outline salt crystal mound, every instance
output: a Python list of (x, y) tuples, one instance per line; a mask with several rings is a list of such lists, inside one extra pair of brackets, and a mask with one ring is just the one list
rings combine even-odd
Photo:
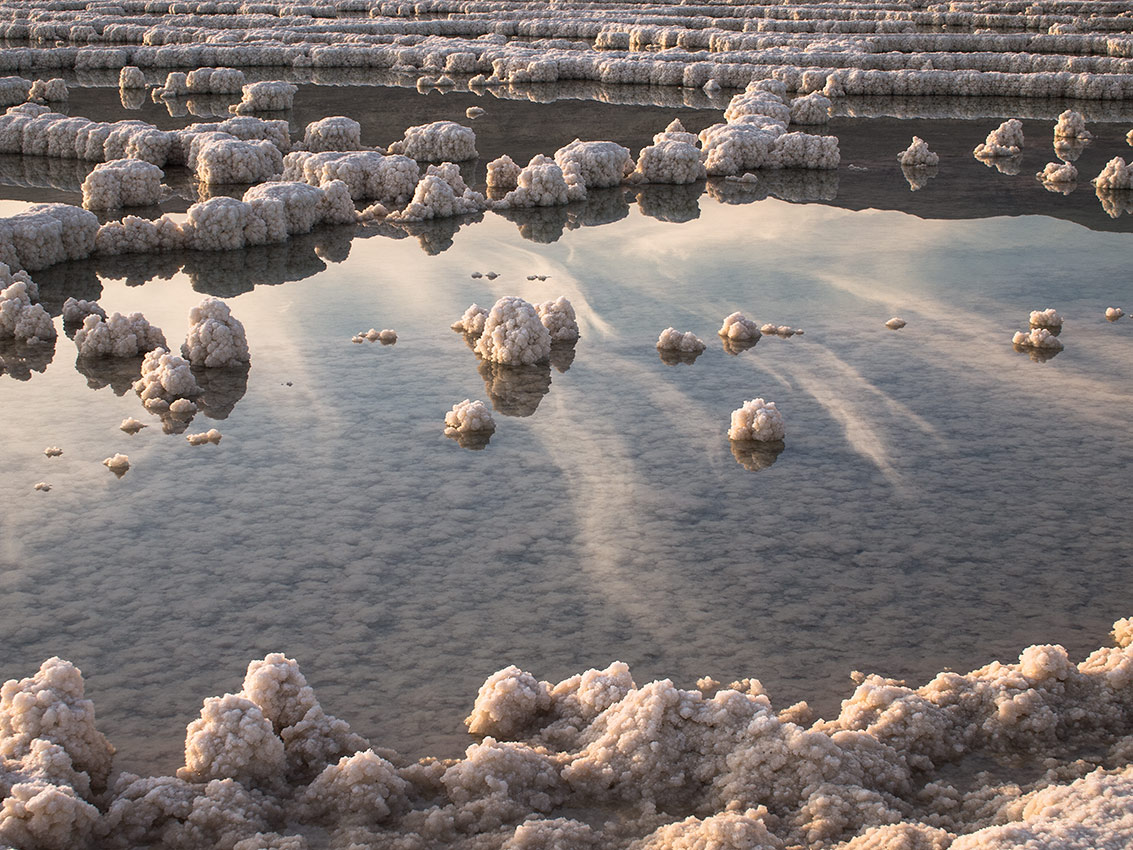
[(1015, 347), (1023, 349), (1033, 348), (1042, 350), (1061, 351), (1064, 345), (1050, 330), (1041, 327), (1025, 331), (1016, 332), (1013, 336), (1012, 342)]
[(832, 102), (820, 92), (814, 91), (807, 95), (793, 99), (790, 103), (790, 123), (797, 125), (819, 125), (827, 123)]
[[(18, 342), (31, 343), (54, 339), (57, 335), (50, 315), (39, 303), (33, 303), (29, 294), (28, 285), (24, 280), (18, 279), (0, 291), (0, 339), (13, 339)], [(0, 267), (6, 272), (7, 268), (0, 263)]]
[(145, 89), (146, 85), (144, 74), (141, 69), (135, 66), (125, 66), (121, 68), (119, 75), (119, 88), (123, 90)]
[(418, 161), (433, 162), (460, 162), (477, 159), (475, 132), (471, 129), (452, 121), (437, 121), (429, 124), (412, 126), (405, 130), (404, 138), (389, 145), (388, 152), (394, 154), (402, 154)]
[(899, 317), (893, 317), (885, 323), (885, 326), (891, 330), (898, 330), (906, 326), (906, 321)]
[(161, 200), (163, 171), (155, 165), (136, 159), (120, 159), (96, 165), (82, 182), (83, 205), (85, 209), (96, 210), (118, 209), (122, 207), (155, 205)]
[(454, 436), (471, 432), (481, 432), (492, 433), (495, 429), (495, 424), (492, 416), (486, 405), (480, 400), (466, 399), (455, 404), (452, 409), (445, 414), (445, 427), (444, 432), (446, 436)]
[(240, 102), (230, 107), (230, 111), (238, 115), (246, 115), (257, 112), (276, 112), (289, 110), (293, 107), (294, 97), (298, 90), (296, 86), (283, 81), (265, 81), (242, 86), (242, 98)]
[(1114, 157), (1106, 165), (1101, 173), (1095, 178), (1091, 182), (1099, 192), (1105, 190), (1123, 190), (1133, 188), (1133, 170), (1122, 157)]
[(182, 356), (192, 365), (210, 368), (221, 368), (241, 365), (251, 360), (244, 325), (232, 315), (227, 303), (215, 298), (207, 297), (189, 311), (190, 327), (187, 338), (181, 349)]
[(1018, 119), (1009, 119), (988, 134), (984, 142), (977, 145), (973, 152), (974, 156), (979, 159), (991, 159), (1016, 156), (1020, 153), (1024, 143), (1022, 124)]
[(785, 436), (785, 424), (781, 413), (777, 408), (775, 402), (766, 402), (762, 397), (744, 402), (742, 407), (733, 411), (728, 436), (730, 440), (737, 441), (754, 440), (764, 442), (782, 441)]
[(1055, 140), (1064, 139), (1071, 139), (1088, 140), (1093, 137), (1091, 133), (1085, 129), (1085, 121), (1081, 113), (1068, 109), (1059, 114), (1054, 131)]
[(576, 166), (579, 177), (587, 188), (607, 188), (619, 185), (634, 169), (635, 165), (628, 149), (616, 143), (607, 141), (597, 141), (585, 142), (577, 139), (555, 152), (554, 161), (565, 173), (571, 165)]
[(467, 186), (460, 174), (459, 167), (450, 161), (437, 165), (430, 165), (416, 186), (410, 202), (404, 209), (390, 214), (387, 220), (412, 222), (477, 213), (487, 208), (487, 202), (483, 195)]
[(660, 350), (667, 351), (675, 351), (687, 353), (699, 353), (705, 350), (707, 345), (692, 332), (679, 332), (672, 326), (662, 331), (655, 346)]
[(282, 156), (278, 148), (269, 141), (244, 141), (223, 133), (213, 133), (193, 142), (193, 165), (198, 181), (207, 185), (224, 184), (249, 184), (269, 180), (282, 172), (283, 165)]
[(306, 126), (302, 145), (305, 150), (315, 153), (331, 151), (357, 151), (361, 149), (361, 127), (358, 122), (344, 116), (331, 116), (310, 123)]
[(96, 301), (77, 299), (73, 297), (68, 297), (63, 305), (61, 313), (65, 324), (72, 325), (81, 324), (87, 316), (94, 315), (105, 319), (107, 314), (103, 308)]
[(541, 322), (550, 334), (552, 343), (559, 342), (567, 342), (572, 343), (578, 340), (580, 334), (574, 308), (568, 299), (561, 295), (558, 299), (541, 303), (534, 306)]
[(909, 147), (897, 156), (898, 162), (904, 167), (914, 168), (935, 166), (939, 164), (939, 155), (929, 149), (927, 143), (921, 138), (914, 136)]
[(9, 218), (0, 218), (0, 262), (13, 269), (39, 270), (64, 261), (85, 258), (91, 254), (98, 229), (98, 220), (94, 213), (69, 204), (41, 204), (31, 206), (25, 211)]
[(189, 362), (181, 357), (170, 353), (165, 348), (157, 348), (145, 355), (142, 362), (140, 378), (134, 383), (134, 388), (146, 409), (158, 413), (168, 411), (172, 403), (200, 394), (200, 388), (193, 376)]
[(505, 154), (487, 163), (486, 170), (486, 185), (491, 190), (500, 190), (507, 192), (515, 189), (518, 185), (518, 178), (523, 169), (508, 156)]
[(568, 163), (565, 171), (548, 156), (537, 154), (517, 175), (516, 186), (501, 199), (493, 203), (493, 209), (542, 207), (563, 205), (586, 199), (586, 187), (581, 177), (577, 163)]
[(727, 316), (717, 334), (728, 340), (742, 342), (758, 340), (761, 336), (761, 331), (759, 325), (753, 321), (746, 318), (742, 313), (737, 311)]
[(1121, 318), (1125, 315), (1121, 307), (1107, 307), (1105, 311), (1105, 317), (1111, 321), (1115, 321)]
[(633, 176), (646, 183), (679, 185), (693, 183), (707, 176), (700, 150), (694, 143), (695, 135), (682, 133), (658, 134), (660, 135), (689, 136), (694, 142), (678, 139), (662, 139), (641, 149)]
[(1045, 184), (1054, 184), (1059, 185), (1074, 184), (1078, 176), (1078, 170), (1074, 165), (1068, 162), (1052, 162), (1046, 164), (1043, 171), (1036, 174), (1036, 179)]
[(0, 107), (6, 107), (24, 103), (27, 99), (31, 84), (30, 80), (15, 76), (0, 77)]
[(68, 100), (68, 91), (63, 78), (54, 78), (47, 80), (34, 80), (29, 89), (27, 99), (33, 102), (41, 103), (54, 102), (63, 102)]
[(477, 304), (473, 303), (458, 320), (451, 325), (452, 330), (471, 335), (479, 336), (484, 330), (489, 311)]
[(738, 175), (753, 169), (801, 168), (806, 169), (836, 169), (840, 161), (837, 137), (812, 135), (799, 132), (786, 132), (781, 124), (758, 124), (746, 122), (717, 124), (707, 128), (700, 133), (705, 168), (709, 176)]
[(340, 180), (346, 184), (353, 200), (375, 200), (392, 206), (405, 204), (412, 197), (420, 176), (419, 166), (413, 159), (400, 155), (387, 156), (375, 151), (355, 151), (312, 153), (305, 151), (294, 151), (285, 156), (283, 162), (283, 180), (301, 180), (315, 186), (322, 186), (333, 180)]
[(1039, 310), (1031, 311), (1029, 317), (1029, 323), (1031, 328), (1048, 328), (1056, 333), (1061, 329), (1063, 322), (1062, 318), (1055, 308), (1047, 308), (1040, 311)]
[(135, 357), (157, 349), (167, 347), (166, 339), (160, 328), (151, 325), (140, 312), (125, 316), (116, 312), (108, 318), (94, 314), (87, 315), (83, 320), (82, 327), (75, 332), (74, 340), (78, 349), (78, 356), (82, 358), (114, 357), (118, 358)]
[(549, 360), (552, 340), (551, 335), (541, 322), (536, 310), (530, 303), (516, 296), (505, 296), (497, 301), (488, 313), (482, 333), (473, 350), (485, 360), (504, 365), (531, 365)]

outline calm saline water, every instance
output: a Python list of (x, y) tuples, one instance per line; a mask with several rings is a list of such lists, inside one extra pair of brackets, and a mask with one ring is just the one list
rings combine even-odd
[[(50, 355), (5, 348), (0, 403), (4, 472), (0, 479), (0, 678), (29, 676), (51, 654), (79, 664), (122, 768), (154, 773), (177, 767), (185, 728), (207, 696), (238, 690), (247, 661), (278, 650), (297, 658), (325, 707), (378, 744), (417, 754), (456, 754), (468, 741), (461, 724), (484, 677), (512, 662), (551, 681), (621, 658), (642, 682), (661, 676), (691, 687), (699, 676), (761, 678), (779, 707), (804, 698), (828, 715), (851, 690), (850, 670), (874, 671), (920, 683), (943, 668), (970, 669), (1038, 642), (1062, 642), (1076, 657), (1105, 642), (1112, 620), (1133, 613), (1130, 483), (1133, 323), (1105, 321), (1105, 306), (1133, 307), (1128, 260), (1133, 237), (1104, 213), (1082, 176), (1074, 221), (1059, 217), (1070, 201), (1033, 185), (1033, 167), (1012, 178), (959, 161), (969, 196), (1014, 185), (1043, 214), (970, 218), (871, 209), (838, 187), (885, 183), (894, 200), (910, 193), (887, 148), (870, 173), (839, 171), (822, 205), (669, 192), (600, 194), (592, 207), (430, 227), (398, 240), (388, 230), (326, 231), (273, 248), (191, 259), (141, 258), (60, 266), (35, 275), (54, 315), (66, 297), (97, 298), (107, 311), (142, 312), (177, 346), (204, 291), (224, 296), (249, 333), (252, 369), (213, 386), (187, 434), (218, 427), (223, 442), (194, 448), (144, 410), (129, 385), (133, 367), (76, 368), (74, 344), (62, 332)], [(576, 308), (583, 338), (548, 366), (516, 374), (483, 364), (449, 326), (470, 305), (514, 294), (535, 302), (566, 295)], [(781, 454), (734, 452), (726, 436), (731, 411), (755, 396), (777, 402), (788, 433)], [(442, 434), (444, 412), (466, 397), (493, 404), (497, 430), (484, 450), (467, 450)], [(1061, 355), (1039, 363), (1009, 344), (1032, 310), (1051, 306), (1066, 318)], [(756, 320), (805, 329), (803, 337), (766, 337), (739, 355), (725, 352), (715, 331), (734, 309)], [(693, 364), (666, 365), (653, 345), (668, 325), (697, 333), (709, 347)], [(372, 327), (398, 330), (397, 345), (352, 344), (351, 335)], [(119, 480), (99, 462), (122, 451), (133, 467)], [(150, 425), (133, 437), (117, 429), (131, 415)], [(895, 314), (909, 322), (901, 332), (883, 326)]]

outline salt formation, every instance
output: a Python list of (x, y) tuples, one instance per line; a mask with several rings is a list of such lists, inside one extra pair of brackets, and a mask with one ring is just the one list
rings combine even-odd
[(126, 473), (130, 467), (130, 462), (127, 455), (116, 453), (116, 454), (103, 460), (102, 464), (119, 477)]
[(63, 261), (83, 259), (91, 254), (99, 227), (97, 218), (93, 213), (68, 204), (40, 204), (31, 206), (23, 212), (0, 221), (0, 262), (11, 268), (22, 268), (29, 271), (42, 269)]
[(798, 125), (819, 125), (827, 122), (832, 101), (817, 90), (809, 94), (796, 98), (790, 102), (790, 123)]
[(641, 149), (635, 169), (635, 176), (639, 176), (642, 181), (648, 183), (681, 185), (693, 183), (706, 177), (706, 171), (699, 148), (692, 142), (675, 139), (663, 139)]
[(485, 360), (505, 365), (528, 365), (543, 362), (549, 359), (552, 339), (550, 333), (541, 321), (535, 307), (518, 296), (505, 296), (497, 301), (488, 313), (482, 333), (473, 349)]
[(668, 350), (689, 353), (699, 353), (705, 350), (706, 344), (690, 331), (682, 333), (677, 331), (672, 326), (662, 331), (656, 345), (659, 350)]
[(61, 456), (63, 454), (63, 450), (58, 447), (49, 447), (44, 450), (45, 456), (49, 458)]
[(470, 119), (475, 119), (484, 115), (486, 111), (481, 107), (473, 106), (466, 109), (466, 116)]
[(76, 299), (69, 296), (62, 306), (62, 316), (65, 323), (70, 325), (81, 324), (88, 315), (95, 315), (105, 319), (107, 314), (103, 308), (95, 301)]
[(507, 192), (516, 188), (518, 184), (518, 178), (523, 169), (511, 159), (512, 158), (505, 154), (489, 162), (486, 167), (486, 184), (489, 189), (496, 189)]
[(1063, 321), (1055, 308), (1046, 308), (1045, 310), (1039, 311), (1031, 311), (1029, 318), (1030, 327), (1035, 328), (1046, 328), (1057, 334), (1062, 327)]
[(728, 434), (729, 439), (734, 441), (755, 440), (766, 442), (783, 440), (785, 435), (784, 421), (774, 402), (766, 402), (762, 397), (744, 402), (742, 407), (732, 411), (731, 424)]
[(477, 432), (486, 432), (490, 434), (495, 430), (495, 424), (490, 412), (484, 403), (479, 400), (473, 401), (466, 399), (454, 405), (452, 409), (445, 414), (445, 436), (455, 436), (460, 433)]
[(117, 312), (108, 318), (95, 314), (86, 315), (81, 328), (75, 334), (74, 338), (80, 358), (114, 357), (134, 357), (166, 346), (166, 339), (160, 328), (152, 326), (140, 312), (124, 316)]
[(33, 489), (37, 491), (41, 491), (46, 492), (50, 491), (51, 485), (46, 482), (40, 482), (35, 484)]
[(1124, 316), (1124, 311), (1119, 307), (1107, 307), (1105, 311), (1105, 317), (1111, 321), (1116, 321)]
[(588, 189), (618, 186), (626, 176), (633, 172), (635, 165), (628, 149), (613, 142), (603, 141), (583, 142), (577, 139), (556, 151), (553, 161), (566, 173), (573, 164), (580, 180)]
[(1036, 174), (1036, 178), (1044, 183), (1059, 184), (1071, 184), (1076, 182), (1078, 174), (1077, 168), (1069, 162), (1052, 162), (1046, 164), (1043, 171)]
[(906, 150), (899, 154), (897, 158), (902, 167), (917, 168), (935, 166), (939, 164), (939, 155), (929, 150), (927, 143), (919, 137), (914, 136), (910, 145)]
[(189, 318), (190, 328), (187, 338), (181, 348), (182, 356), (192, 365), (216, 368), (235, 366), (249, 362), (250, 356), (244, 325), (231, 315), (231, 311), (226, 302), (207, 296), (201, 303), (190, 310)]
[(458, 320), (451, 325), (452, 330), (478, 336), (483, 333), (489, 311), (477, 304), (473, 303)]
[(486, 207), (487, 202), (482, 194), (474, 191), (466, 185), (456, 163), (447, 162), (428, 166), (426, 173), (417, 184), (409, 204), (402, 210), (388, 215), (388, 221), (421, 221), (436, 218), (443, 218), (480, 212)]
[(144, 89), (146, 85), (144, 74), (141, 69), (135, 66), (123, 66), (120, 71), (119, 76), (119, 88), (125, 90), (140, 89)]
[(20, 342), (34, 343), (55, 338), (57, 334), (50, 316), (40, 304), (32, 302), (29, 285), (30, 279), (18, 272), (14, 275), (10, 274), (7, 266), (0, 262), (0, 283), (6, 279), (14, 281), (0, 291), (0, 339), (13, 339)]
[(223, 435), (215, 428), (201, 433), (186, 435), (187, 440), (191, 446), (197, 446), (210, 443), (218, 445)]
[(431, 162), (459, 162), (476, 159), (478, 155), (475, 145), (475, 134), (472, 129), (451, 121), (438, 121), (429, 124), (413, 126), (406, 129), (403, 139), (390, 145), (388, 149), (390, 153), (403, 154), (415, 160)]
[(193, 376), (189, 362), (181, 357), (171, 354), (163, 348), (157, 348), (145, 355), (142, 362), (140, 378), (135, 382), (134, 387), (147, 410), (154, 412), (169, 411), (172, 402), (200, 394), (200, 388)]
[(382, 345), (390, 345), (396, 343), (397, 339), (397, 335), (395, 331), (391, 329), (384, 329), (380, 332), (373, 327), (366, 332), (357, 334), (351, 340), (356, 343), (367, 341), (373, 342), (380, 341)]
[(757, 341), (761, 335), (761, 330), (755, 322), (746, 318), (742, 313), (737, 311), (724, 318), (722, 326), (718, 331), (718, 335), (730, 341), (741, 342)]
[(1019, 154), (1024, 143), (1022, 124), (1018, 119), (1011, 119), (1004, 122), (997, 128), (989, 133), (986, 139), (974, 149), (973, 153), (976, 158), (983, 159), (990, 159), (1015, 156)]
[(191, 167), (195, 169), (197, 179), (206, 185), (256, 183), (271, 179), (282, 172), (283, 162), (279, 149), (270, 141), (245, 141), (221, 132), (216, 132), (202, 135), (192, 143)]
[(88, 209), (96, 210), (113, 209), (130, 206), (145, 206), (157, 204), (161, 198), (163, 171), (155, 165), (135, 159), (120, 159), (97, 165), (88, 175), (82, 184), (83, 206)]
[(129, 434), (135, 434), (147, 426), (138, 420), (132, 417), (127, 417), (119, 426), (121, 430)]
[(1087, 140), (1092, 138), (1092, 134), (1085, 129), (1085, 121), (1081, 113), (1068, 109), (1059, 114), (1054, 131), (1055, 140), (1064, 139), (1076, 139)]
[(577, 163), (568, 163), (566, 171), (546, 155), (535, 155), (516, 177), (516, 187), (493, 205), (498, 209), (556, 206), (586, 199), (586, 187), (581, 177)]
[(340, 180), (348, 187), (352, 200), (375, 199), (390, 205), (405, 204), (412, 196), (420, 176), (420, 170), (416, 162), (408, 157), (398, 155), (386, 156), (376, 151), (363, 151), (311, 153), (304, 151), (296, 151), (288, 154), (284, 159), (283, 179), (289, 181), (301, 180), (315, 186), (324, 186), (335, 180)]
[(886, 327), (892, 330), (898, 330), (906, 326), (906, 321), (899, 317), (893, 317), (885, 323)]
[(47, 80), (34, 80), (28, 92), (28, 100), (36, 103), (61, 102), (68, 100), (68, 92), (64, 80), (59, 77)]
[(257, 112), (274, 112), (290, 110), (293, 106), (294, 96), (298, 90), (296, 86), (282, 81), (264, 81), (243, 86), (241, 101), (229, 109), (237, 115), (246, 115)]
[(1090, 182), (1099, 190), (1120, 190), (1133, 188), (1133, 169), (1128, 166), (1122, 157), (1114, 157), (1107, 164), (1099, 175)]
[(550, 334), (552, 343), (557, 342), (575, 342), (579, 337), (579, 330), (574, 309), (569, 300), (565, 296), (561, 296), (557, 299), (534, 305), (536, 312), (541, 322)]
[(332, 116), (307, 124), (304, 133), (303, 147), (308, 151), (315, 153), (331, 151), (357, 151), (361, 149), (361, 128), (359, 123), (347, 117), (341, 116)]
[(1011, 340), (1014, 346), (1021, 348), (1045, 349), (1058, 351), (1063, 349), (1063, 343), (1047, 328), (1040, 327), (1025, 331), (1016, 332)]

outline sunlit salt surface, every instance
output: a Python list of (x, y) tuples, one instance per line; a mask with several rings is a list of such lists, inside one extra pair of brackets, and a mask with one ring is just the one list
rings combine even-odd
[[(1062, 643), (1078, 661), (1133, 609), (1127, 577), (1131, 562), (1129, 325), (1105, 321), (1105, 306), (1128, 301), (1129, 215), (1111, 216), (1088, 187), (1064, 197), (1046, 192), (1033, 176), (1050, 158), (1054, 111), (1023, 123), (1029, 143), (1015, 177), (972, 159), (971, 148), (1010, 113), (975, 119), (831, 119), (845, 166), (832, 174), (780, 182), (604, 189), (580, 205), (403, 227), (324, 228), (280, 245), (224, 253), (105, 258), (54, 266), (33, 274), (60, 335), (52, 348), (0, 347), (0, 435), (6, 448), (0, 551), (0, 679), (28, 677), (53, 654), (80, 665), (119, 769), (170, 774), (182, 763), (186, 728), (206, 697), (239, 690), (248, 661), (278, 650), (298, 660), (324, 708), (373, 742), (411, 756), (459, 754), (471, 740), (462, 722), (486, 677), (511, 663), (551, 682), (621, 659), (640, 684), (664, 676), (689, 689), (702, 677), (760, 679), (777, 709), (805, 698), (826, 718), (853, 689), (852, 669), (923, 682), (942, 669), (968, 670), (1036, 643)], [(206, 294), (224, 299), (246, 327), (252, 366), (211, 377), (189, 418), (149, 414), (132, 386), (141, 362), (80, 361), (60, 315), (66, 298), (96, 300), (109, 313), (142, 313), (177, 346), (189, 330), (187, 316)], [(720, 110), (633, 108), (611, 125), (601, 104), (567, 103), (561, 123), (540, 123), (553, 107), (500, 99), (476, 125), (480, 158), (468, 178), (482, 181), (484, 163), (506, 151), (518, 162), (568, 143), (588, 117), (594, 133), (636, 150), (678, 115), (692, 131), (717, 120)], [(508, 295), (539, 305), (565, 295), (578, 317), (580, 340), (530, 367), (483, 362), (449, 324), (472, 303), (489, 305)], [(410, 125), (462, 114), (473, 96), (388, 94), (405, 111), (334, 109), (359, 93), (304, 87), (296, 95), (292, 134), (328, 111), (360, 120), (363, 142), (388, 144)], [(739, 450), (726, 437), (730, 411), (754, 397), (772, 398), (791, 424), (788, 441), (769, 451)], [(1, 216), (43, 199), (80, 203), (83, 174), (32, 179), (27, 161), (3, 164)], [(1014, 350), (1010, 341), (1031, 310), (1052, 305), (1062, 318), (1065, 350), (1043, 363)], [(484, 399), (497, 427), (489, 443), (472, 452), (443, 434), (444, 413), (461, 399)], [(745, 349), (716, 343), (720, 318), (735, 313), (808, 333), (788, 340), (767, 334)], [(941, 155), (940, 173), (914, 194), (895, 160), (915, 133)], [(673, 369), (657, 356), (657, 331), (673, 325), (710, 343), (696, 362)], [(1084, 175), (1099, 173), (1128, 128), (1117, 122), (1089, 124), (1097, 137), (1077, 162)], [(71, 90), (70, 112), (94, 115), (117, 90)], [(396, 348), (350, 344), (369, 325), (398, 328)], [(218, 427), (224, 442), (195, 450), (186, 437)], [(101, 460), (129, 454), (129, 474), (109, 475)], [(144, 119), (159, 124), (166, 107), (149, 103)], [(189, 191), (164, 204), (182, 211), (194, 197)], [(891, 334), (884, 320), (900, 315), (909, 327)], [(128, 434), (119, 428), (131, 417), (151, 426)]]

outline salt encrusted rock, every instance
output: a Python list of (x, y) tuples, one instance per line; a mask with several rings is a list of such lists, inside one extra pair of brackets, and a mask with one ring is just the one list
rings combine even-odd
[(125, 66), (121, 68), (119, 75), (119, 88), (125, 90), (140, 89), (144, 89), (146, 85), (144, 74), (141, 69), (135, 66)]
[[(641, 180), (648, 183), (681, 185), (695, 182), (706, 177), (706, 172), (699, 148), (687, 141), (664, 139), (641, 149), (634, 176), (640, 175)], [(692, 135), (690, 134), (674, 133), (673, 135)]]
[(454, 436), (471, 432), (481, 432), (489, 434), (495, 431), (495, 425), (492, 415), (487, 407), (482, 401), (466, 399), (454, 405), (452, 409), (445, 414), (445, 436)]
[(147, 410), (156, 411), (170, 410), (170, 403), (178, 399), (185, 399), (200, 393), (200, 388), (193, 376), (189, 362), (181, 357), (171, 354), (163, 348), (157, 348), (145, 355), (142, 362), (140, 378), (135, 382), (134, 387)]
[(552, 342), (573, 342), (579, 338), (579, 329), (574, 308), (565, 296), (560, 296), (558, 299), (537, 304), (535, 308), (541, 322), (550, 334)]
[(497, 301), (488, 314), (483, 331), (476, 343), (474, 351), (486, 360), (506, 365), (528, 365), (549, 360), (551, 345), (551, 335), (541, 322), (535, 309), (530, 303), (516, 296), (505, 296)]
[(661, 332), (656, 347), (660, 350), (669, 350), (690, 353), (698, 353), (704, 351), (706, 347), (705, 343), (690, 331), (682, 333), (670, 326)]
[(438, 121), (429, 124), (412, 126), (405, 131), (404, 138), (390, 145), (388, 151), (394, 154), (403, 154), (415, 160), (431, 162), (459, 162), (476, 159), (478, 155), (475, 145), (475, 134), (472, 129), (451, 121)]
[(990, 132), (984, 142), (976, 146), (972, 154), (977, 158), (984, 159), (1017, 156), (1024, 144), (1022, 124), (1018, 119), (1010, 119), (1001, 124), (998, 128)]
[(1080, 113), (1068, 109), (1061, 113), (1058, 117), (1054, 132), (1055, 139), (1074, 139), (1087, 140), (1094, 136), (1085, 129), (1085, 120)]
[(815, 91), (807, 95), (793, 99), (790, 103), (790, 123), (797, 125), (816, 125), (825, 124), (828, 120), (831, 101), (819, 91)]
[(305, 819), (314, 822), (325, 822), (337, 825), (378, 824), (389, 819), (393, 811), (404, 806), (408, 784), (400, 777), (392, 764), (368, 748), (349, 756), (343, 756), (336, 764), (328, 765), (302, 793), (298, 804)]
[(571, 202), (586, 199), (586, 187), (575, 163), (568, 163), (566, 171), (545, 155), (535, 155), (516, 177), (516, 188), (508, 192), (502, 200), (496, 202), (494, 206), (500, 209), (565, 205)]
[(497, 189), (507, 192), (516, 188), (518, 184), (518, 178), (523, 169), (511, 159), (512, 158), (505, 154), (489, 162), (486, 167), (486, 184), (489, 189)]
[(1043, 171), (1036, 174), (1036, 178), (1044, 183), (1061, 184), (1070, 184), (1076, 182), (1078, 175), (1077, 167), (1068, 162), (1052, 162), (1046, 164)]
[(1055, 308), (1047, 308), (1043, 310), (1030, 311), (1029, 323), (1032, 328), (1047, 328), (1056, 332), (1062, 327), (1063, 321)]
[(165, 337), (160, 328), (151, 325), (140, 312), (126, 316), (115, 313), (106, 319), (96, 314), (87, 315), (74, 338), (80, 357), (88, 358), (109, 357), (134, 357), (156, 349), (166, 347)]
[(103, 464), (111, 471), (120, 477), (126, 473), (130, 467), (130, 462), (127, 455), (116, 453), (116, 454), (103, 460)]
[(774, 402), (766, 402), (761, 397), (745, 402), (742, 407), (732, 412), (731, 426), (728, 432), (729, 439), (739, 441), (743, 440), (774, 441), (784, 440), (785, 427), (782, 415)]
[(294, 96), (298, 90), (296, 86), (282, 81), (264, 81), (243, 86), (241, 101), (229, 109), (237, 115), (245, 115), (256, 112), (269, 112), (290, 110), (293, 106)]
[(121, 430), (129, 434), (135, 434), (139, 431), (148, 426), (140, 421), (132, 417), (127, 417), (119, 426)]
[(537, 680), (530, 674), (512, 665), (498, 671), (488, 678), (480, 688), (471, 715), (464, 721), (472, 734), (507, 739), (513, 737), (532, 725), (551, 706), (550, 687), (548, 683)]
[(1101, 173), (1090, 182), (1099, 190), (1120, 190), (1133, 188), (1133, 168), (1129, 167), (1124, 159), (1120, 157), (1114, 157), (1106, 165)]
[(1028, 332), (1024, 331), (1017, 332), (1013, 335), (1012, 342), (1015, 347), (1054, 350), (1061, 350), (1063, 346), (1062, 342), (1047, 328), (1040, 327), (1032, 329)]
[(306, 150), (315, 153), (331, 151), (357, 151), (361, 149), (361, 128), (358, 122), (343, 116), (331, 116), (308, 124), (305, 129), (303, 145)]
[(286, 763), (283, 744), (258, 706), (243, 696), (229, 694), (204, 700), (200, 718), (188, 724), (185, 747), (185, 766), (177, 770), (178, 778), (191, 782), (206, 782), (213, 779), (229, 778), (248, 785), (268, 784), (282, 777)]
[[(0, 291), (0, 339), (13, 339), (23, 342), (36, 342), (55, 338), (57, 334), (50, 316), (44, 308), (30, 299), (28, 281), (11, 276), (16, 281)], [(7, 267), (0, 264), (0, 268), (7, 272)]]
[(751, 341), (758, 340), (761, 335), (760, 327), (753, 321), (746, 318), (742, 313), (737, 311), (724, 318), (722, 326), (718, 331), (718, 335), (732, 341)]
[(617, 186), (634, 170), (635, 165), (628, 149), (613, 142), (605, 141), (584, 142), (576, 140), (556, 151), (554, 158), (555, 162), (565, 173), (571, 164), (576, 166), (580, 179), (587, 188), (603, 188)]
[(458, 320), (451, 325), (452, 330), (472, 335), (479, 335), (483, 333), (489, 310), (473, 303)]
[(913, 136), (910, 146), (897, 156), (898, 162), (904, 167), (931, 167), (939, 164), (939, 155), (929, 150), (927, 143), (919, 137)]
[(185, 435), (190, 445), (197, 446), (210, 443), (218, 445), (222, 438), (221, 433), (216, 429), (209, 429), (208, 431), (195, 434)]
[(95, 315), (105, 319), (107, 314), (103, 308), (95, 301), (75, 299), (69, 296), (62, 306), (62, 316), (65, 323), (70, 325), (81, 324), (88, 315)]
[(1105, 317), (1111, 321), (1116, 321), (1124, 316), (1124, 311), (1119, 307), (1107, 307), (1105, 311)]
[(232, 315), (227, 303), (215, 298), (207, 297), (190, 310), (189, 318), (190, 328), (186, 341), (181, 348), (182, 355), (191, 365), (220, 368), (234, 366), (249, 362), (250, 356), (244, 325)]
[(885, 323), (886, 327), (892, 330), (898, 330), (906, 326), (906, 321), (899, 317), (893, 317)]

